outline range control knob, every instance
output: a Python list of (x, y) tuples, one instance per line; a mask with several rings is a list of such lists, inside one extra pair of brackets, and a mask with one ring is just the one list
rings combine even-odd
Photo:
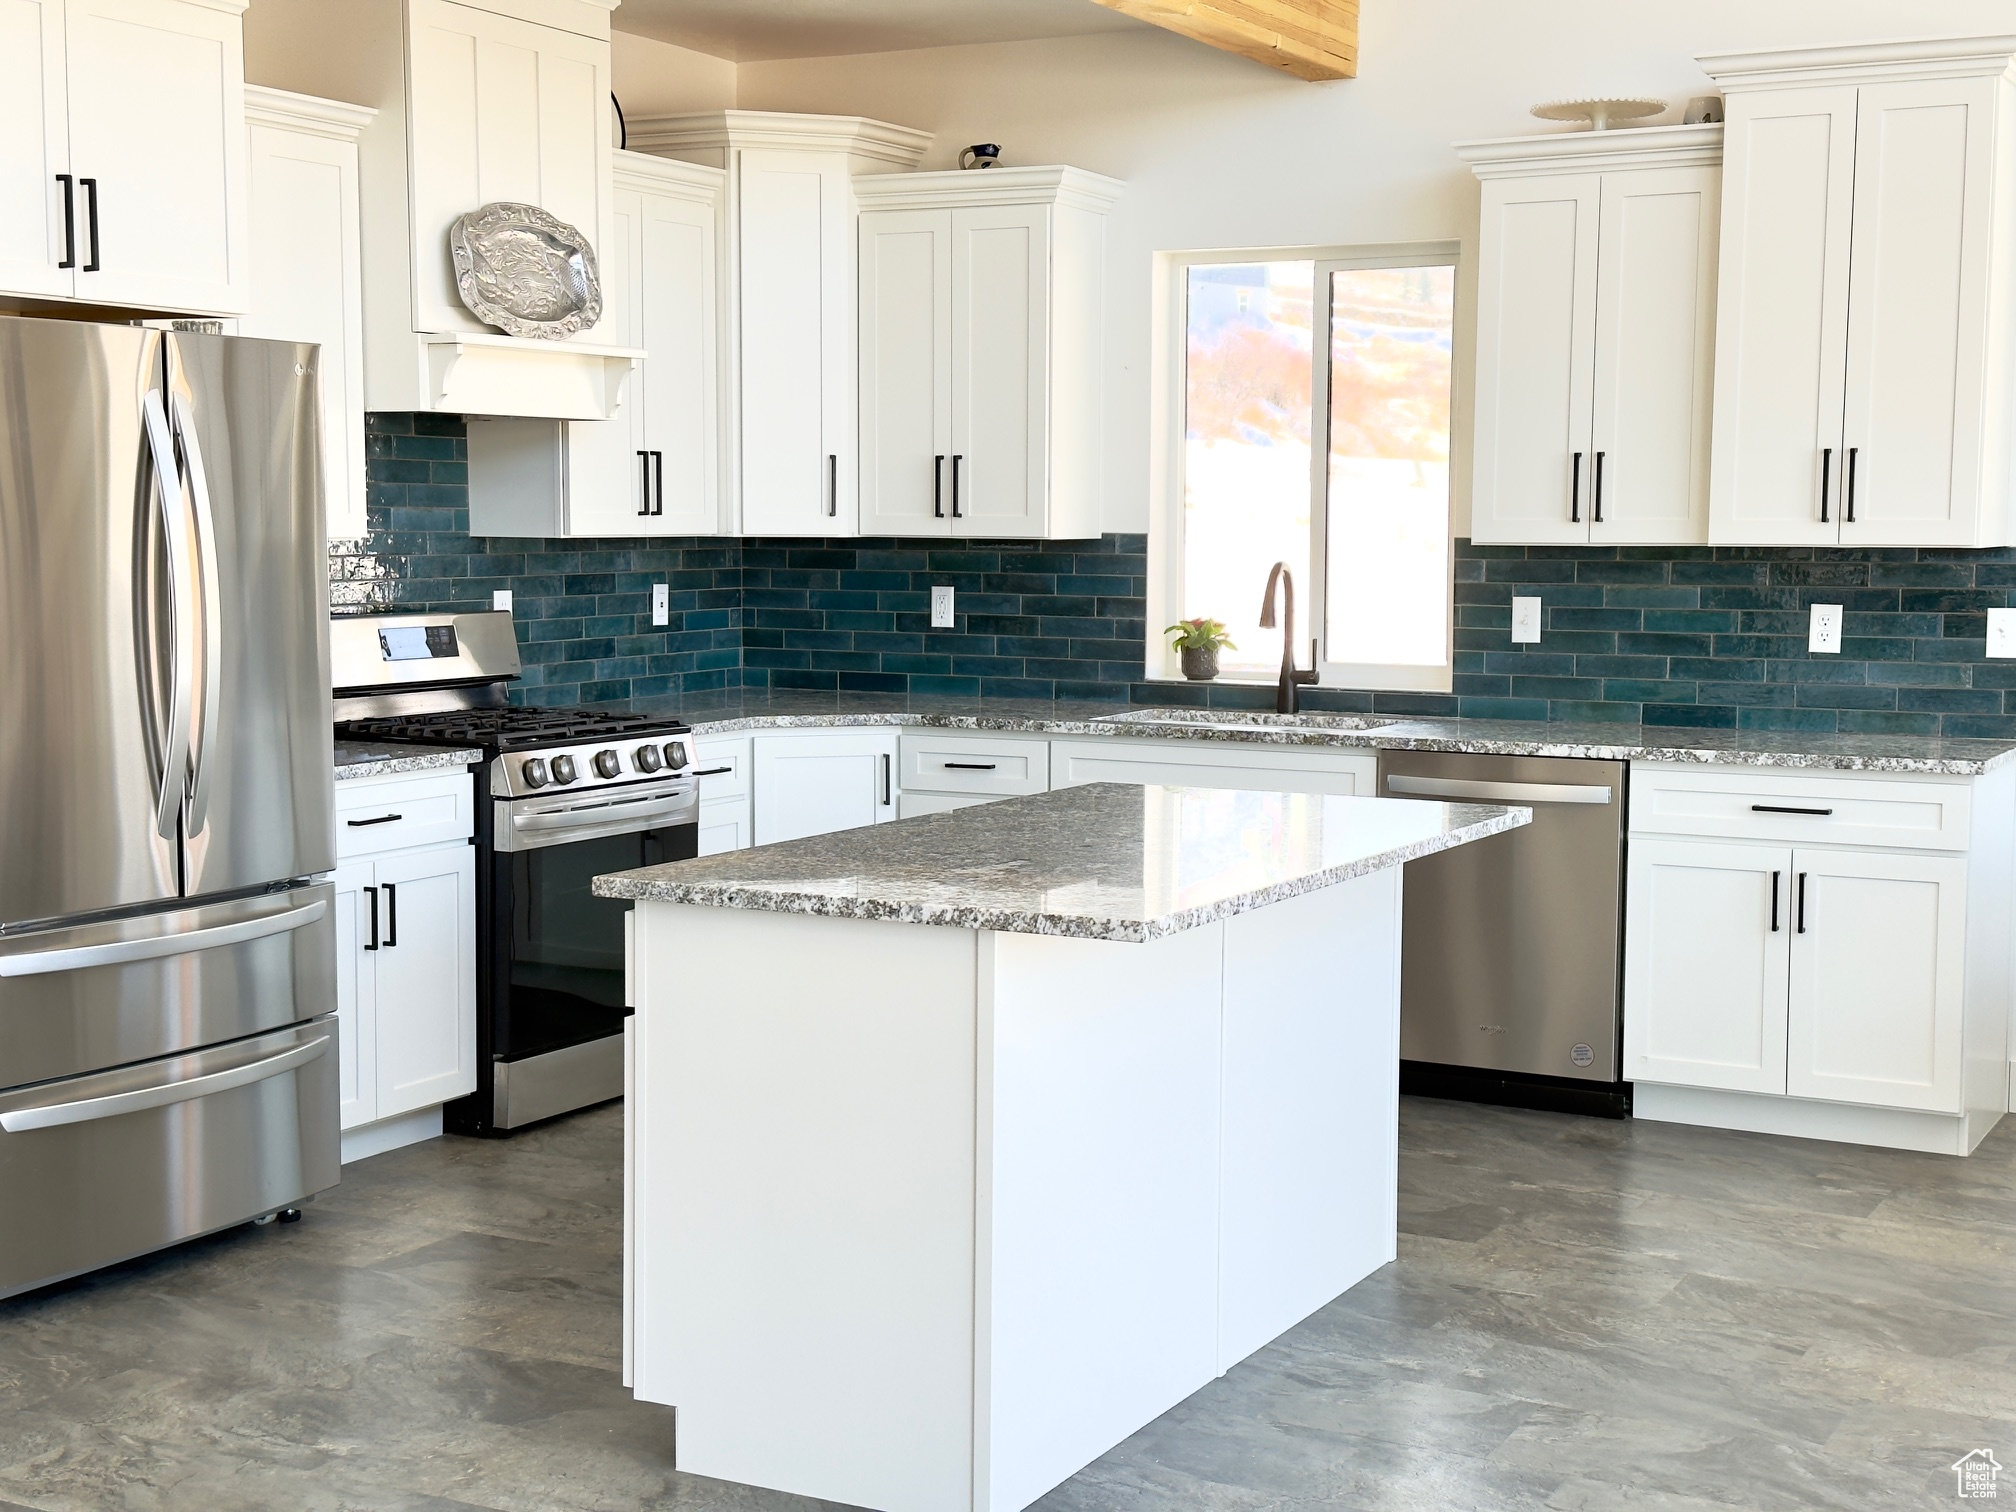
[(669, 769), (675, 771), (683, 769), (688, 763), (688, 754), (685, 746), (679, 742), (668, 742), (664, 748), (665, 763)]
[(593, 759), (593, 768), (598, 775), (606, 779), (612, 779), (621, 775), (621, 760), (618, 752), (612, 749), (606, 749), (596, 753)]
[(520, 773), (527, 787), (535, 789), (545, 786), (549, 780), (547, 765), (544, 760), (536, 757), (525, 760), (520, 767)]
[(553, 758), (551, 764), (551, 772), (554, 781), (563, 785), (574, 782), (578, 775), (574, 759), (571, 755), (560, 755)]
[(638, 771), (646, 773), (655, 773), (663, 767), (663, 760), (659, 750), (654, 744), (637, 747), (633, 755), (634, 763)]

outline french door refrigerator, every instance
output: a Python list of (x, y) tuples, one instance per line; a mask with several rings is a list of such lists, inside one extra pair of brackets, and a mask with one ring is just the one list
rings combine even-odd
[(0, 318), (0, 1026), (0, 1297), (288, 1207), (338, 1180), (333, 894), (333, 788), (315, 347), (55, 320)]

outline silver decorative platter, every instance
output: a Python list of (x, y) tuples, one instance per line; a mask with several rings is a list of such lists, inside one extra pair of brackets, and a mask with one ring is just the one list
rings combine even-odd
[(597, 323), (602, 311), (602, 296), (594, 248), (579, 231), (535, 205), (496, 201), (455, 219), (448, 235), (459, 295), (467, 308), (483, 321), (519, 338), (564, 339)]

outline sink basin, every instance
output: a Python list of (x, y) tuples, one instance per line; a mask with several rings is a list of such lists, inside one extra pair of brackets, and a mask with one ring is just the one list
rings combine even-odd
[(1355, 731), (1378, 729), (1396, 722), (1393, 718), (1358, 714), (1312, 713), (1283, 714), (1272, 712), (1233, 710), (1143, 709), (1117, 715), (1104, 716), (1096, 722), (1131, 725), (1155, 725), (1218, 729), (1290, 729)]

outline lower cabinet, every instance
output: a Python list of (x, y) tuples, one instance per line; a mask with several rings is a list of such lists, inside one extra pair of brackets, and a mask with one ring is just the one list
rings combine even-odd
[(335, 872), (340, 1066), (340, 1122), (346, 1130), (429, 1108), (475, 1089), (475, 851), (464, 841), (351, 858)]
[(763, 735), (754, 742), (754, 843), (767, 844), (890, 821), (896, 818), (898, 733), (893, 727)]
[(695, 738), (695, 773), (698, 781), (700, 802), (698, 854), (704, 857), (749, 847), (753, 842), (752, 776), (753, 744), (750, 734)]
[(1371, 796), (1376, 794), (1377, 757), (1373, 751), (1307, 747), (1294, 749), (1228, 743), (1160, 742), (1125, 736), (1063, 739), (1051, 742), (1050, 787), (1061, 788), (1095, 782), (1151, 783), (1212, 788), (1247, 788), (1291, 792)]

